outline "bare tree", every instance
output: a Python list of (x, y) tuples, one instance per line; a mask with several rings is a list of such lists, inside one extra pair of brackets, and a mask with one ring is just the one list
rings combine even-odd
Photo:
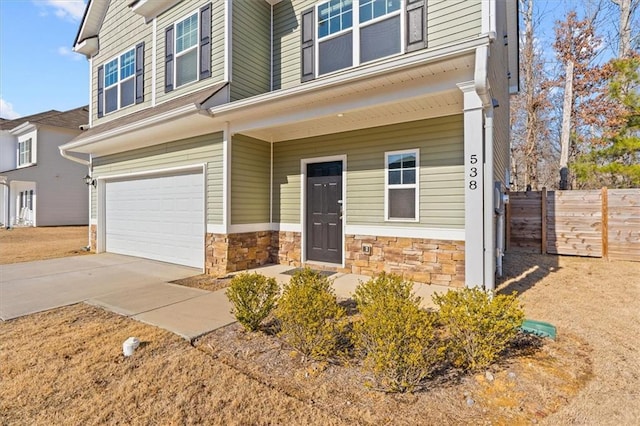
[(556, 38), (553, 46), (564, 71), (559, 80), (563, 82), (564, 91), (563, 96), (562, 125), (560, 142), (561, 148), (560, 160), (561, 176), (561, 189), (567, 189), (568, 166), (571, 160), (576, 154), (577, 145), (574, 133), (575, 127), (574, 121), (579, 102), (583, 98), (589, 96), (594, 80), (592, 75), (595, 70), (591, 63), (598, 53), (597, 48), (599, 40), (595, 35), (593, 23), (595, 16), (578, 20), (576, 11), (570, 11), (565, 22), (557, 21), (555, 26)]
[(632, 51), (632, 19), (640, 3), (640, 0), (610, 0), (619, 7), (619, 26), (618, 31), (619, 37), (618, 58), (628, 58)]
[(535, 36), (535, 31), (540, 22), (540, 15), (535, 16), (534, 9), (534, 0), (520, 0), (520, 8), (525, 29), (521, 39), (520, 61), (522, 80), (522, 90), (512, 103), (511, 124), (513, 130), (512, 171), (516, 190), (526, 188), (539, 189), (540, 183), (541, 168), (547, 159), (545, 154), (548, 150), (545, 146), (548, 140), (548, 130), (545, 120), (545, 115), (549, 107), (548, 94), (549, 87), (544, 70), (543, 58)]

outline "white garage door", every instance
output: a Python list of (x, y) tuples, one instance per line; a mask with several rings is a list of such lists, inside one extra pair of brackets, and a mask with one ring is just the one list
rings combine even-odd
[(204, 267), (204, 188), (202, 173), (190, 173), (157, 177), (149, 177), (131, 180), (106, 182), (106, 251), (116, 253), (141, 257), (200, 268)]

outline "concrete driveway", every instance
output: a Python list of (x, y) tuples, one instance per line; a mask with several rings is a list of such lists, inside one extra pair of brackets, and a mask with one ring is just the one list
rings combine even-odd
[(5, 265), (0, 265), (0, 319), (7, 320), (34, 313), (81, 302), (87, 302), (171, 331), (189, 340), (235, 321), (229, 310), (231, 306), (223, 291), (212, 292), (168, 283), (174, 280), (200, 274), (200, 270), (192, 268), (133, 257), (105, 253), (96, 255), (81, 256)]

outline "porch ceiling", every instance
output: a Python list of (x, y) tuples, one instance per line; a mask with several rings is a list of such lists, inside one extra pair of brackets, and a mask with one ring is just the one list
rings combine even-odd
[(240, 133), (263, 140), (274, 142), (315, 136), (377, 126), (461, 113), (463, 109), (463, 95), (455, 84), (474, 79), (474, 55), (467, 55), (359, 81), (337, 84), (297, 96), (287, 97), (269, 102), (268, 107), (258, 104), (243, 109), (242, 114), (213, 112), (214, 120), (223, 118), (231, 123), (231, 133)]

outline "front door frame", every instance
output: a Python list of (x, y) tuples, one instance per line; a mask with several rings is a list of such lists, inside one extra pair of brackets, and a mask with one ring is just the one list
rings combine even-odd
[[(324, 265), (345, 267), (345, 235), (347, 204), (347, 194), (346, 190), (347, 178), (347, 154), (328, 156), (321, 157), (305, 158), (301, 159), (301, 180), (300, 184), (301, 190), (300, 206), (301, 240), (301, 254), (302, 264), (311, 263)], [(314, 261), (309, 261), (307, 257), (307, 201), (307, 165), (316, 163), (333, 162), (336, 161), (342, 161), (342, 227), (341, 231), (342, 239), (342, 258), (340, 263), (326, 263)]]

